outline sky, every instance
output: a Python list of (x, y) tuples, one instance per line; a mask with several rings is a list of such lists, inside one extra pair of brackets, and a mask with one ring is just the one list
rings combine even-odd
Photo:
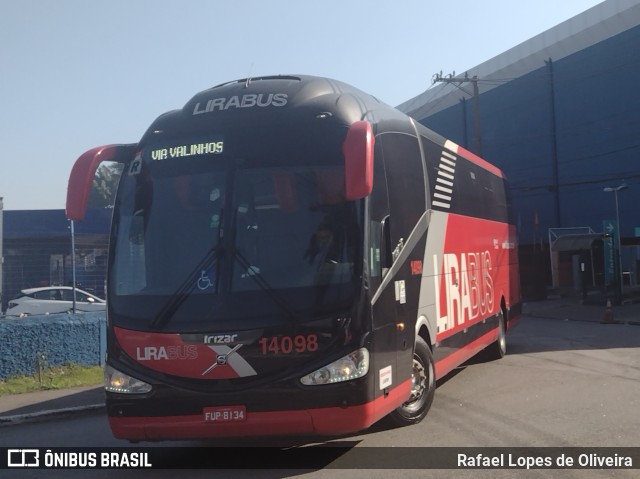
[(104, 144), (137, 142), (155, 118), (166, 111), (180, 108), (198, 92), (224, 82), (254, 76), (281, 74), (309, 74), (329, 77), (349, 83), (395, 106), (429, 89), (435, 72), (459, 74), (596, 5), (601, 0), (438, 0), (111, 0), (107, 2), (76, 0), (0, 0), (0, 192), (5, 210), (64, 209), (68, 177), (75, 160), (87, 149)]

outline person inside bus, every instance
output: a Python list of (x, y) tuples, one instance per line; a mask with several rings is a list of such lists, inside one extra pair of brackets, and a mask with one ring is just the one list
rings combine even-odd
[(318, 227), (315, 233), (313, 234), (308, 247), (305, 253), (304, 257), (310, 265), (315, 265), (316, 269), (320, 269), (322, 265), (327, 263), (334, 264), (338, 264), (338, 246), (335, 241), (335, 235), (328, 221), (324, 220)]

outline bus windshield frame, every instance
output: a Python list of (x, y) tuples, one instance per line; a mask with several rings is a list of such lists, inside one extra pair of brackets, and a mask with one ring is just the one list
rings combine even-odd
[(224, 141), (191, 141), (164, 148), (154, 145), (142, 149), (124, 171), (114, 211), (108, 285), (110, 320), (116, 325), (134, 329), (184, 332), (211, 329), (268, 327), (289, 322), (303, 322), (350, 311), (362, 287), (363, 200), (348, 201), (344, 200), (344, 168), (341, 156), (317, 149), (309, 156), (284, 154), (231, 154)]

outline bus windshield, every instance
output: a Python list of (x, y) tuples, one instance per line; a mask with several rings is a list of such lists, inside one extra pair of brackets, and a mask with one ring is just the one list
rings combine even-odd
[(344, 201), (344, 167), (337, 162), (320, 165), (306, 164), (300, 161), (254, 162), (217, 155), (196, 155), (160, 161), (142, 154), (128, 166), (124, 173), (114, 214), (114, 262), (111, 266), (108, 291), (111, 317), (117, 324), (128, 327), (183, 331), (214, 327), (262, 327), (287, 320), (302, 321), (332, 312), (342, 312), (352, 306), (361, 273), (361, 222), (358, 203)]

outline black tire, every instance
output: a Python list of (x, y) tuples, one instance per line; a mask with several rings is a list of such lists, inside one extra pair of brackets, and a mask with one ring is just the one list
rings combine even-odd
[(412, 375), (413, 383), (411, 392), (411, 396), (408, 401), (391, 413), (389, 417), (394, 424), (400, 426), (405, 426), (419, 423), (427, 414), (433, 402), (436, 386), (434, 360), (431, 350), (425, 341), (419, 336), (416, 341), (413, 357), (413, 366)]
[(487, 359), (492, 360), (497, 360), (503, 358), (506, 354), (507, 347), (506, 338), (506, 333), (505, 314), (503, 309), (501, 308), (498, 314), (498, 339), (493, 343), (487, 347), (485, 351)]

